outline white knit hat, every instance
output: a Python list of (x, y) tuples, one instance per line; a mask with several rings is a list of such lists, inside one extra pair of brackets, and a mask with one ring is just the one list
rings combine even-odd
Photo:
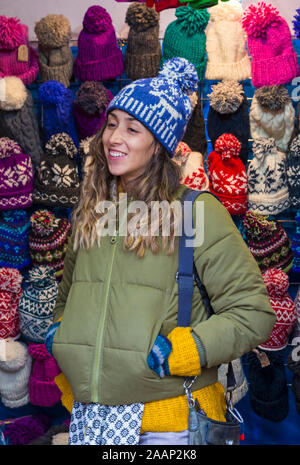
[(17, 408), (25, 405), (29, 403), (29, 381), (32, 364), (32, 359), (27, 349), (27, 345), (10, 338), (6, 340), (6, 346), (5, 350), (6, 354), (6, 360), (0, 360), (0, 389), (1, 401), (6, 407), (13, 408)]
[(278, 149), (286, 152), (293, 133), (295, 120), (295, 111), (291, 99), (287, 90), (282, 84), (278, 86), (265, 86), (260, 88), (255, 91), (252, 101), (249, 114), (250, 122), (250, 129), (251, 137), (255, 139), (260, 136), (268, 138), (270, 137), (274, 138)]
[(248, 193), (247, 197), (248, 203), (248, 209), (263, 215), (275, 215), (290, 207), (290, 203), (286, 171), (286, 157), (285, 153), (277, 149), (274, 138), (269, 138), (259, 137), (253, 141), (253, 158), (250, 162), (247, 169), (248, 187)]
[(251, 68), (250, 59), (246, 49), (246, 37), (242, 27), (241, 21), (243, 13), (243, 9), (239, 1), (235, 0), (219, 3), (219, 4), (209, 9), (210, 19), (206, 34), (206, 47), (208, 59), (205, 78), (210, 80), (221, 79), (225, 79), (241, 81), (251, 77)]

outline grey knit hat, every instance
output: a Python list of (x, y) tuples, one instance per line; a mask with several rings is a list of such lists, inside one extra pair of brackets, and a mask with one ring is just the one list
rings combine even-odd
[(34, 29), (38, 40), (39, 66), (40, 74), (43, 82), (51, 80), (59, 81), (67, 87), (69, 87), (73, 71), (73, 55), (69, 45), (69, 42), (71, 38), (71, 28), (69, 20), (63, 14), (48, 14), (37, 22)]

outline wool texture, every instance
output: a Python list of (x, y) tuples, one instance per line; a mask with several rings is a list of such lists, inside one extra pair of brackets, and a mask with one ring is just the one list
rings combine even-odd
[(204, 168), (203, 159), (203, 155), (199, 152), (192, 152), (190, 148), (184, 142), (180, 142), (177, 147), (174, 157), (174, 161), (181, 167), (182, 173), (180, 182), (190, 188), (196, 190), (209, 190), (209, 180)]
[(146, 0), (146, 5), (151, 8), (154, 7), (156, 12), (160, 12), (167, 9), (176, 8), (180, 6), (188, 4), (186, 3), (188, 2), (183, 2), (180, 0)]
[(22, 293), (22, 289), (21, 285), (23, 277), (19, 270), (14, 268), (2, 267), (0, 269), (0, 339), (15, 338), (20, 335), (18, 305)]
[(182, 140), (184, 142), (189, 146), (192, 151), (196, 152), (200, 152), (203, 156), (205, 158), (207, 154), (207, 142), (205, 130), (205, 122), (203, 113), (201, 101), (198, 90), (195, 94), (196, 101), (193, 110), (192, 114), (189, 120), (184, 134)]
[(254, 87), (271, 86), (289, 83), (294, 78), (299, 75), (299, 69), (297, 61), (297, 57), (292, 44), (290, 28), (286, 21), (279, 13), (278, 9), (271, 4), (262, 1), (257, 4), (251, 4), (245, 9), (242, 20), (242, 25), (247, 35), (247, 42), (249, 53), (251, 57), (251, 65), (252, 83)]
[(28, 233), (30, 225), (29, 217), (25, 209), (12, 210), (2, 211), (0, 218), (0, 266), (14, 268), (21, 270), (30, 264), (31, 262), (29, 251), (29, 246)]
[(209, 14), (207, 10), (193, 10), (190, 6), (176, 8), (175, 12), (176, 20), (170, 23), (166, 28), (163, 41), (163, 47), (161, 63), (161, 68), (167, 59), (168, 60), (172, 58), (181, 57), (186, 59), (195, 66), (197, 71), (199, 80), (201, 80), (204, 76), (207, 59), (206, 56), (206, 38), (205, 29), (209, 20)]
[(292, 206), (298, 209), (300, 208), (300, 135), (297, 135), (292, 141), (290, 145), (286, 162), (286, 170), (290, 201)]
[(19, 144), (25, 154), (28, 154), (31, 158), (35, 170), (40, 161), (40, 159), (43, 152), (42, 149), (39, 124), (34, 109), (34, 105), (33, 98), (30, 92), (19, 78), (15, 77), (5, 77), (5, 100), (0, 101), (0, 137), (7, 137), (13, 140)]
[(7, 76), (15, 76), (21, 79), (24, 85), (29, 85), (36, 79), (38, 72), (38, 55), (33, 47), (29, 46), (28, 39), (28, 26), (21, 23), (19, 19), (14, 17), (7, 17), (1, 14), (0, 19), (0, 78), (3, 78)]
[(40, 414), (28, 415), (20, 418), (16, 418), (8, 420), (4, 430), (4, 434), (7, 444), (12, 445), (28, 445), (31, 441), (44, 434), (50, 426), (50, 419), (47, 415), (39, 413)]
[(159, 38), (159, 15), (154, 9), (148, 8), (145, 4), (139, 3), (134, 3), (128, 7), (126, 14), (126, 23), (130, 26), (124, 60), (124, 69), (126, 74), (129, 79), (134, 80), (153, 77), (157, 76), (160, 68), (160, 62), (162, 54)]
[(290, 202), (286, 169), (286, 157), (285, 153), (277, 149), (274, 138), (257, 137), (253, 142), (253, 158), (250, 162), (247, 168), (248, 188), (248, 208), (253, 211), (265, 215), (276, 215), (289, 208)]
[(122, 74), (124, 67), (122, 52), (118, 47), (117, 42), (116, 33), (112, 23), (112, 20), (108, 12), (101, 6), (96, 5), (88, 8), (83, 19), (83, 28), (80, 33), (78, 39), (78, 52), (74, 64), (74, 74), (78, 80), (82, 82), (89, 81), (101, 81), (110, 79), (114, 79)]
[(300, 273), (300, 211), (299, 209), (296, 213), (295, 217), (296, 223), (296, 228), (295, 232), (292, 237), (291, 242), (291, 247), (293, 254), (293, 258), (292, 271), (296, 273)]
[(65, 424), (58, 424), (52, 426), (48, 429), (46, 433), (30, 442), (29, 445), (68, 445), (68, 437), (69, 427)]
[(251, 68), (250, 59), (247, 52), (244, 32), (242, 26), (242, 20), (243, 10), (239, 1), (235, 0), (231, 0), (224, 3), (220, 2), (209, 10), (210, 14), (210, 22), (206, 34), (206, 46), (208, 59), (205, 76), (208, 80), (223, 79), (241, 81), (251, 78)]

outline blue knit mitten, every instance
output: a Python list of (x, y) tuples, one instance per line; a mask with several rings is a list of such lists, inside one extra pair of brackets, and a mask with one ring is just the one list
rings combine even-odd
[(162, 378), (165, 376), (170, 376), (170, 374), (168, 362), (168, 358), (172, 350), (172, 345), (169, 339), (163, 335), (159, 334), (156, 339), (152, 348), (147, 358), (148, 366)]
[(50, 326), (45, 337), (45, 345), (48, 352), (51, 356), (53, 356), (52, 351), (52, 347), (54, 336), (61, 322), (61, 321), (55, 323)]

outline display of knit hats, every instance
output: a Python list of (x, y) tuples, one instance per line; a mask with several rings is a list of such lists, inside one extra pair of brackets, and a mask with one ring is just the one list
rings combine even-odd
[(39, 164), (42, 153), (42, 148), (38, 121), (34, 109), (34, 105), (33, 98), (30, 92), (19, 78), (15, 77), (7, 77), (3, 79), (4, 85), (4, 91), (3, 100), (0, 99), (0, 137), (7, 137), (17, 142), (20, 146), (25, 154), (30, 155), (34, 168)]
[(224, 80), (212, 86), (212, 92), (208, 95), (210, 103), (207, 118), (207, 132), (213, 146), (218, 138), (224, 133), (229, 133), (234, 135), (239, 141), (241, 145), (240, 157), (244, 164), (247, 165), (248, 157), (250, 132), (249, 109), (248, 100), (244, 92), (243, 86), (236, 81)]
[[(239, 402), (248, 392), (248, 385), (247, 380), (245, 376), (242, 364), (239, 358), (231, 362), (236, 383), (236, 385), (232, 392), (232, 402), (233, 406)], [(227, 380), (228, 364), (221, 364), (218, 368), (218, 380), (223, 386), (226, 392), (227, 386)]]
[(253, 153), (253, 158), (249, 163), (247, 168), (248, 188), (248, 209), (264, 215), (276, 215), (289, 208), (290, 204), (288, 185), (286, 170), (286, 157), (285, 153), (277, 149), (274, 138), (259, 137), (254, 139), (252, 147)]
[(0, 78), (8, 76), (15, 76), (21, 79), (24, 84), (27, 85), (31, 84), (36, 78), (38, 73), (38, 53), (28, 44), (28, 26), (21, 23), (19, 19), (15, 17), (7, 17), (1, 14), (0, 19)]
[(163, 47), (161, 65), (162, 67), (166, 60), (177, 57), (185, 58), (194, 65), (197, 71), (199, 80), (203, 79), (207, 60), (206, 55), (206, 38), (205, 29), (209, 20), (209, 14), (206, 9), (200, 10), (193, 10), (190, 6), (176, 8), (175, 12), (176, 20), (170, 23), (166, 28), (163, 41)]
[(287, 416), (289, 412), (288, 390), (284, 362), (284, 350), (268, 351), (257, 350), (257, 352), (250, 351), (247, 356), (248, 364), (249, 397), (251, 407), (258, 416), (273, 422), (279, 422), (284, 420)]
[(16, 338), (20, 335), (18, 305), (22, 292), (21, 282), (22, 284), (22, 274), (17, 269), (5, 267), (1, 267), (0, 270), (0, 339)]
[(0, 266), (5, 267), (12, 267), (20, 270), (28, 266), (31, 262), (29, 251), (28, 231), (30, 226), (30, 221), (26, 210), (22, 209), (14, 210), (3, 211), (0, 216)]
[(227, 209), (231, 215), (237, 215), (244, 214), (247, 209), (247, 180), (245, 167), (239, 156), (241, 147), (241, 144), (234, 135), (225, 133), (218, 138), (215, 143), (213, 152), (211, 152), (207, 159), (207, 169), (210, 185), (210, 191), (219, 198), (222, 203)]
[(207, 142), (205, 130), (205, 122), (199, 93), (198, 91), (194, 93), (195, 97), (195, 102), (192, 114), (188, 122), (182, 141), (188, 145), (192, 151), (199, 152), (205, 157), (207, 153)]
[(296, 225), (295, 233), (293, 235), (291, 239), (291, 247), (293, 254), (293, 258), (292, 271), (296, 273), (300, 273), (300, 210), (298, 210), (295, 215)]
[(270, 268), (263, 274), (263, 278), (269, 297), (271, 305), (276, 315), (276, 322), (272, 330), (272, 332), (267, 341), (259, 345), (259, 348), (266, 350), (280, 350), (285, 348), (288, 343), (290, 334), (291, 334), (294, 328), (297, 318), (295, 305), (288, 292), (289, 284), (289, 276), (283, 271), (276, 268)]
[(94, 81), (87, 81), (81, 84), (77, 92), (73, 107), (74, 114), (77, 131), (80, 140), (93, 136), (101, 129), (105, 122), (106, 118), (105, 110), (113, 97), (113, 93), (100, 82)]
[(8, 210), (31, 207), (32, 203), (33, 179), (33, 170), (32, 161), (29, 155), (23, 153), (21, 147), (14, 141), (6, 137), (2, 137), (0, 140), (0, 210)]
[(146, 3), (147, 7), (154, 7), (157, 12), (160, 12), (167, 9), (176, 8), (180, 6), (182, 6), (182, 4), (186, 5), (188, 3), (186, 2), (182, 2), (179, 0), (146, 0)]
[(31, 404), (44, 407), (48, 407), (53, 406), (59, 402), (61, 397), (61, 393), (54, 381), (54, 379), (60, 372), (60, 370), (55, 359), (48, 352), (44, 344), (39, 344), (29, 343), (28, 347), (28, 351), (32, 358), (32, 368), (29, 381), (29, 396)]
[(58, 206), (66, 208), (72, 208), (77, 204), (79, 197), (79, 185), (78, 170), (76, 162), (77, 150), (74, 143), (68, 134), (62, 133), (53, 135), (45, 145), (45, 152), (42, 158), (34, 184), (33, 199), (33, 203), (40, 204), (47, 206)]
[(266, 3), (262, 1), (257, 4), (251, 4), (245, 9), (242, 20), (242, 25), (247, 35), (247, 42), (249, 53), (251, 57), (251, 65), (252, 83), (254, 87), (271, 86), (289, 83), (299, 75), (299, 69), (297, 61), (297, 56), (293, 47), (290, 29), (287, 22), (279, 13), (278, 9), (270, 3)]
[(63, 14), (48, 14), (37, 22), (34, 29), (38, 40), (39, 66), (40, 75), (43, 82), (51, 80), (59, 81), (67, 87), (69, 87), (73, 71), (73, 55), (69, 45), (71, 37), (71, 26), (69, 21)]
[(208, 177), (205, 171), (203, 163), (203, 157), (201, 153), (192, 151), (185, 142), (180, 142), (177, 147), (174, 156), (173, 160), (182, 168), (182, 174), (181, 178), (180, 183), (183, 184), (192, 189), (199, 190), (209, 190), (209, 182)]
[(114, 79), (122, 74), (124, 67), (122, 51), (118, 48), (116, 34), (111, 17), (104, 7), (95, 5), (88, 8), (84, 16), (83, 23), (83, 28), (80, 33), (78, 39), (78, 52), (74, 64), (74, 74), (79, 81), (100, 81)]
[(21, 446), (30, 444), (30, 442), (39, 437), (43, 435), (49, 428), (51, 423), (51, 419), (47, 415), (39, 413), (39, 414), (28, 415), (17, 418), (8, 418), (3, 421), (4, 426), (3, 428), (3, 432), (5, 439), (7, 445), (12, 445)]
[(72, 139), (75, 145), (78, 146), (79, 142), (73, 113), (73, 102), (74, 98), (72, 90), (65, 87), (65, 85), (56, 81), (47, 81), (39, 87), (38, 93), (39, 99), (42, 109), (42, 123), (45, 141), (48, 141), (52, 135), (60, 133), (67, 133)]
[(144, 4), (136, 2), (130, 5), (126, 13), (126, 22), (130, 27), (127, 42), (127, 46), (125, 50), (124, 69), (127, 77), (132, 80), (153, 77), (158, 74), (160, 67), (160, 62), (162, 54), (159, 38), (159, 14), (153, 9), (149, 8)]
[(296, 38), (299, 39), (300, 37), (300, 9), (299, 7), (296, 11), (296, 15), (294, 15), (292, 23), (293, 25), (293, 30)]
[(28, 444), (31, 445), (68, 445), (69, 429), (68, 425), (66, 424), (60, 424), (62, 425), (57, 424), (50, 427), (45, 434), (35, 439)]
[(249, 249), (254, 257), (262, 273), (266, 271), (270, 268), (278, 268), (286, 272), (290, 270), (292, 266), (293, 256), (291, 248), (291, 242), (286, 232), (280, 222), (273, 220), (269, 220), (267, 216), (261, 215), (248, 210), (243, 220), (246, 239)]
[(246, 42), (241, 20), (243, 13), (243, 9), (241, 3), (236, 0), (231, 0), (227, 2), (220, 2), (209, 10), (210, 16), (210, 21), (206, 33), (206, 46), (208, 58), (205, 77), (211, 80), (224, 79), (240, 81), (245, 80), (251, 77), (251, 70), (250, 59), (246, 47)]
[(29, 381), (32, 365), (32, 360), (27, 348), (27, 344), (11, 339), (12, 338), (5, 340), (5, 359), (0, 359), (0, 391), (1, 401), (6, 407), (13, 408), (18, 408), (28, 404), (29, 402)]
[(54, 270), (48, 266), (42, 265), (31, 268), (28, 272), (28, 276), (23, 279), (23, 291), (19, 303), (19, 312), (20, 330), (23, 337), (26, 341), (38, 343), (44, 343), (46, 334), (49, 327), (53, 322), (53, 311), (57, 297), (58, 283), (56, 279)]
[(71, 224), (67, 218), (57, 218), (52, 212), (45, 210), (37, 210), (31, 215), (30, 220), (32, 228), (29, 234), (29, 248), (33, 266), (47, 265), (54, 269), (57, 278), (62, 276), (64, 260), (65, 254), (68, 246), (68, 242), (71, 234)]
[(262, 136), (268, 138), (273, 137), (279, 150), (286, 152), (294, 130), (295, 112), (292, 102), (287, 89), (283, 86), (265, 86), (254, 91), (254, 95), (251, 103), (249, 116), (250, 120), (250, 132), (253, 139)]
[(289, 192), (290, 202), (292, 206), (296, 208), (300, 208), (300, 134), (293, 139), (290, 145), (286, 162), (286, 172)]

